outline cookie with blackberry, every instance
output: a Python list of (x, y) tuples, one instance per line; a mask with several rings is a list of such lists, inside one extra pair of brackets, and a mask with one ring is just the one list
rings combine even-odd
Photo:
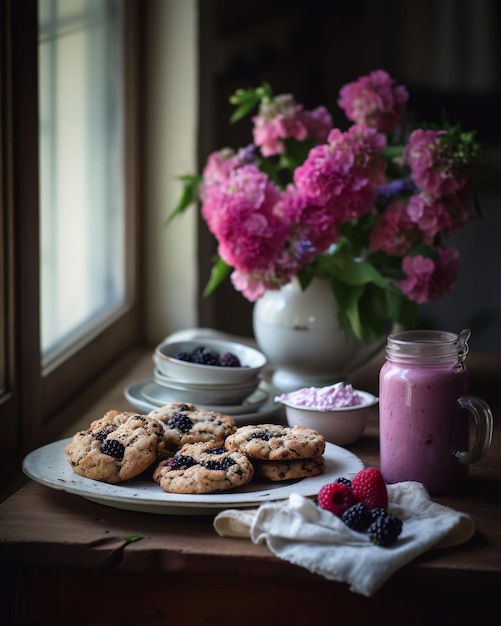
[(190, 444), (186, 444), (171, 458), (160, 462), (153, 474), (153, 478), (165, 492), (181, 494), (204, 494), (224, 491), (243, 486), (252, 480), (254, 473), (254, 468), (247, 456), (239, 452), (226, 450), (222, 442), (213, 441)]
[(207, 441), (222, 441), (228, 436), (236, 431), (237, 427), (233, 418), (215, 411), (197, 408), (194, 404), (183, 402), (171, 402), (162, 407), (152, 410), (148, 415), (158, 421), (163, 426), (166, 451), (173, 453), (186, 444)]
[(315, 430), (301, 426), (290, 427), (273, 424), (257, 424), (239, 427), (235, 433), (226, 438), (225, 445), (227, 449), (240, 451), (251, 458), (266, 461), (288, 460), (312, 458), (321, 456), (325, 449), (325, 438)]
[(259, 479), (277, 482), (305, 478), (320, 475), (325, 472), (325, 460), (323, 456), (313, 457), (314, 458), (277, 461), (254, 461), (255, 477)]
[(109, 411), (101, 418), (93, 421), (87, 429), (77, 432), (65, 448), (66, 457), (75, 473), (95, 480), (114, 484), (129, 480), (139, 475), (151, 466), (165, 446), (163, 427), (153, 418), (132, 412)]

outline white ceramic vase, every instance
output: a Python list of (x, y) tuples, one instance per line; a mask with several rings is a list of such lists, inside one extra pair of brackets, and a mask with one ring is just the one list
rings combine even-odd
[(373, 358), (386, 345), (386, 336), (373, 343), (365, 344), (357, 340), (353, 335), (347, 340), (337, 318), (337, 304), (328, 282), (322, 279), (314, 279), (303, 292), (298, 281), (293, 281), (277, 291), (269, 291), (255, 303), (253, 311), (253, 328), (256, 341), (260, 348), (267, 356), (274, 371), (272, 381), (277, 388), (284, 391), (290, 391), (304, 387), (329, 385), (348, 378), (350, 374)]

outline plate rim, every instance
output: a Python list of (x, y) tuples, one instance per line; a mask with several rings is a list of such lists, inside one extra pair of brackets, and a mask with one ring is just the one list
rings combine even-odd
[(342, 472), (331, 469), (320, 475), (287, 482), (287, 484), (269, 483), (254, 483), (253, 487), (263, 485), (263, 489), (248, 491), (244, 489), (212, 494), (169, 494), (162, 491), (152, 478), (115, 485), (104, 483), (78, 475), (73, 471), (66, 458), (64, 448), (73, 438), (66, 438), (41, 446), (25, 456), (22, 463), (23, 472), (34, 481), (53, 489), (67, 492), (110, 507), (150, 513), (173, 514), (214, 514), (226, 509), (256, 507), (266, 502), (285, 500), (294, 492), (309, 497), (315, 495), (323, 484), (333, 481), (341, 475), (352, 478), (358, 470), (364, 467), (363, 461), (352, 452), (340, 446), (326, 442), (324, 457), (326, 461), (326, 468), (340, 463)]
[[(215, 405), (196, 402), (191, 403), (198, 404), (205, 409), (220, 412), (224, 412), (230, 415), (241, 415), (247, 413), (254, 413), (260, 409), (269, 399), (270, 395), (270, 391), (266, 389), (260, 384), (254, 391), (245, 398), (243, 402), (239, 404), (223, 405)], [(153, 379), (146, 379), (142, 381), (140, 392), (141, 397), (149, 404), (153, 404), (153, 396), (146, 395), (145, 390), (148, 385), (154, 385), (159, 388), (166, 389), (160, 385)], [(258, 401), (247, 403), (246, 400), (259, 393), (261, 393), (262, 398)], [(156, 400), (159, 408), (172, 400), (167, 400), (160, 404), (161, 400)]]
[[(239, 413), (231, 416), (239, 425), (243, 424), (245, 420), (252, 420), (270, 417), (283, 413), (284, 408), (281, 402), (275, 402), (274, 398), (276, 394), (276, 390), (272, 384), (263, 380), (261, 384), (266, 386), (268, 393), (268, 397), (262, 406), (253, 411), (246, 413)], [(151, 382), (154, 380), (150, 377), (132, 383), (126, 386), (124, 390), (124, 395), (127, 401), (137, 410), (145, 412), (146, 414), (162, 405), (154, 405), (143, 397), (139, 392), (135, 395), (131, 394), (131, 390), (140, 390), (141, 386), (147, 382)], [(218, 411), (224, 413), (224, 406), (219, 406)], [(197, 404), (202, 407), (202, 403)]]

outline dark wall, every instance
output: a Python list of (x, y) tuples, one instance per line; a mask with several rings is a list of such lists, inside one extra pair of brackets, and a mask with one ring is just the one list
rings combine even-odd
[[(375, 69), (384, 69), (410, 90), (410, 105), (417, 119), (440, 122), (445, 109), (450, 122), (460, 122), (465, 130), (478, 129), (478, 137), (488, 146), (493, 162), (490, 174), (484, 174), (478, 182), (483, 218), (449, 241), (459, 247), (463, 262), (463, 270), (454, 291), (438, 303), (421, 308), (421, 324), (457, 331), (466, 325), (472, 329), (471, 349), (501, 352), (501, 282), (497, 273), (501, 230), (501, 123), (501, 80), (499, 34), (501, 4), (495, 0), (388, 0), (255, 0), (251, 3), (228, 0), (200, 0), (200, 168), (204, 163), (209, 153), (224, 146), (240, 147), (251, 141), (251, 128), (248, 119), (230, 126), (229, 118), (233, 110), (227, 99), (238, 88), (269, 82), (276, 93), (291, 93), (309, 109), (322, 104), (328, 107), (337, 126), (344, 128), (350, 124), (336, 104), (341, 86)], [(228, 283), (207, 299), (201, 298), (201, 325), (215, 327), (234, 334), (252, 335), (252, 306)], [(215, 243), (202, 222), (200, 228), (200, 258), (203, 284), (209, 273)]]

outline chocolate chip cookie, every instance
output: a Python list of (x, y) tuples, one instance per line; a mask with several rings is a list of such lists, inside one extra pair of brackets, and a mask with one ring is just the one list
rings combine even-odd
[(242, 486), (250, 482), (254, 474), (254, 469), (251, 462), (245, 454), (239, 452), (227, 450), (221, 442), (210, 441), (184, 445), (172, 458), (160, 462), (153, 474), (153, 478), (165, 492), (183, 494), (204, 494), (223, 491)]
[(239, 451), (254, 459), (269, 461), (302, 459), (322, 456), (325, 449), (325, 438), (315, 430), (301, 426), (288, 427), (274, 424), (243, 425), (233, 434), (227, 437), (225, 441), (225, 447), (229, 450)]
[(77, 432), (65, 449), (67, 459), (75, 473), (95, 480), (114, 484), (129, 480), (139, 475), (154, 463), (165, 445), (163, 429), (159, 422), (150, 417), (131, 412), (121, 412), (112, 410), (107, 412), (102, 418), (93, 421), (87, 429)]

